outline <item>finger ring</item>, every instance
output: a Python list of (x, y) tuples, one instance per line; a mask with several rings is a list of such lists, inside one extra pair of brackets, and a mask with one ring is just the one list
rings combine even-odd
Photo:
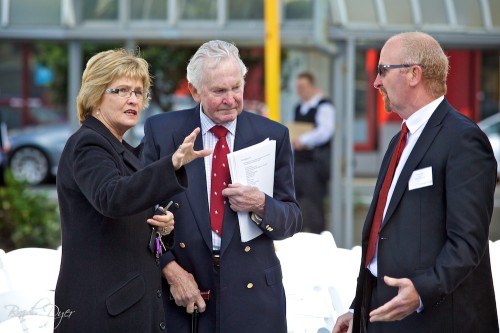
[(162, 232), (166, 234), (168, 232), (168, 228), (167, 227), (163, 227), (162, 230)]

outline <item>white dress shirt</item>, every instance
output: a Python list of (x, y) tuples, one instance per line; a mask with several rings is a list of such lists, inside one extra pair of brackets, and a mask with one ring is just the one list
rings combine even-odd
[[(408, 128), (407, 141), (395, 171), (393, 179), (389, 190), (387, 199), (383, 214), (382, 221), (383, 222), (394, 190), (402, 170), (410, 154), (428, 121), (438, 106), (444, 98), (444, 96), (442, 96), (418, 110), (405, 121)], [(378, 241), (377, 239), (377, 245), (374, 257), (368, 266), (368, 268), (374, 276), (377, 276), (377, 263)]]
[[(302, 144), (308, 147), (315, 147), (323, 145), (333, 137), (335, 126), (335, 107), (330, 103), (322, 103), (318, 108), (315, 117), (316, 128), (301, 135), (299, 139)], [(321, 94), (317, 94), (307, 102), (302, 102), (300, 105), (300, 115), (306, 115), (310, 109), (316, 107), (318, 103), (323, 97)]]
[[(223, 124), (217, 124), (214, 122), (202, 112), (202, 107), (200, 104), (200, 111), (201, 131), (204, 149), (211, 149), (213, 150), (218, 140), (214, 134), (210, 130), (213, 126), (218, 125), (223, 126), (229, 130), (226, 136), (226, 140), (228, 144), (230, 153), (233, 151), (235, 134), (237, 119), (234, 120), (234, 121)], [(204, 157), (205, 168), (207, 188), (207, 195), (209, 207), (210, 209), (210, 204), (212, 159), (213, 153), (208, 156)], [(213, 250), (220, 250), (221, 244), (221, 237), (211, 229), (212, 235)]]
[[(382, 221), (383, 222), (396, 185), (403, 168), (428, 121), (438, 106), (443, 100), (445, 96), (442, 96), (426, 105), (417, 111), (404, 121), (408, 127), (407, 142), (395, 171), (393, 179), (389, 190), (387, 199), (383, 214)], [(378, 238), (377, 240), (377, 245), (374, 257), (368, 266), (368, 268), (372, 274), (376, 277), (378, 276), (378, 265), (377, 261), (378, 243)], [(420, 305), (416, 312), (420, 313), (423, 309), (423, 304), (420, 297)]]

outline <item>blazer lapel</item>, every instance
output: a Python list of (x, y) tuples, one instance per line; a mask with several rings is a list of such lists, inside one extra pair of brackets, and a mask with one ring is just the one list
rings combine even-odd
[[(259, 142), (252, 142), (256, 140), (255, 136), (246, 119), (246, 113), (242, 112), (237, 119), (236, 132), (234, 144), (233, 151), (237, 151)], [(239, 223), (237, 213), (230, 209), (229, 205), (227, 205), (225, 210), (223, 230), (223, 234), (221, 246), (221, 256), (229, 245), (233, 237), (235, 237), (235, 233), (236, 234), (240, 234), (235, 231), (239, 230)], [(240, 238), (240, 235), (236, 236)]]
[(419, 163), (422, 159), (442, 127), (442, 121), (450, 107), (446, 100), (443, 100), (431, 117), (422, 132), (402, 170), (392, 196), (383, 222), (382, 229), (384, 226), (386, 221), (388, 221), (394, 212), (400, 201), (404, 192), (405, 192), (411, 175)]
[[(189, 177), (189, 190), (185, 194), (201, 234), (208, 248), (212, 251), (212, 240), (210, 224), (209, 211), (207, 192), (206, 174), (204, 160), (203, 158), (199, 158), (184, 166)], [(175, 146), (174, 148), (179, 146), (183, 142), (184, 138), (188, 135), (197, 127), (201, 128), (201, 124), (198, 113), (199, 109), (199, 105), (189, 111), (182, 112), (194, 112), (182, 129), (174, 133), (173, 137)], [(196, 137), (194, 148), (196, 150), (203, 150), (203, 144), (202, 135), (201, 133)]]

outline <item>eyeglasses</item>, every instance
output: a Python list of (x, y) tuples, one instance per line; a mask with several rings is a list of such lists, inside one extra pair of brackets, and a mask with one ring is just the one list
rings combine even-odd
[(143, 91), (135, 90), (131, 90), (127, 88), (109, 88), (105, 90), (105, 93), (116, 94), (121, 97), (126, 98), (130, 98), (132, 95), (133, 92), (138, 100), (142, 100), (144, 97), (149, 98), (149, 93), (144, 93)]
[(377, 66), (377, 71), (378, 75), (383, 76), (386, 74), (388, 69), (399, 68), (408, 68), (412, 66), (419, 66), (423, 68), (424, 68), (424, 66), (419, 64), (381, 64)]

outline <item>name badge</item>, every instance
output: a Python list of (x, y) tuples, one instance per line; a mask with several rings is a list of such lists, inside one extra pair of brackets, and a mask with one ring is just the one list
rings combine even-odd
[(410, 191), (412, 190), (421, 188), (431, 186), (433, 185), (432, 170), (432, 166), (417, 170), (413, 172), (410, 178), (408, 185)]

